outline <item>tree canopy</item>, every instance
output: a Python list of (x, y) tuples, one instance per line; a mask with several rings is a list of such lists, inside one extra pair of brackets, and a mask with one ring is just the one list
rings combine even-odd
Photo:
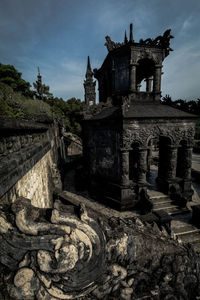
[(31, 90), (31, 84), (23, 79), (21, 74), (14, 66), (10, 65), (5, 65), (0, 63), (0, 114), (8, 117), (19, 118), (31, 118), (36, 119), (37, 115), (45, 115), (49, 118), (52, 117), (63, 121), (66, 127), (66, 130), (76, 134), (80, 136), (81, 128), (80, 123), (81, 119), (82, 103), (80, 99), (72, 98), (65, 101), (62, 98), (54, 97), (52, 93), (50, 93), (50, 89), (48, 85), (42, 84), (41, 88), (42, 92), (42, 100), (39, 100), (40, 96), (38, 93), (38, 81), (33, 83), (34, 90)]
[(19, 92), (21, 92), (23, 95), (31, 97), (33, 95), (33, 91), (30, 90), (31, 85), (30, 83), (26, 81), (21, 77), (22, 73), (18, 72), (14, 66), (10, 65), (5, 65), (0, 63), (0, 82), (5, 84), (11, 87), (14, 91)]

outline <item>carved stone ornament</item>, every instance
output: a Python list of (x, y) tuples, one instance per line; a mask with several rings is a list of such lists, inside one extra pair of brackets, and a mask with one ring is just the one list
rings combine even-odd
[(0, 223), (1, 263), (13, 272), (7, 280), (7, 289), (11, 299), (36, 299), (40, 300), (47, 299), (71, 299), (85, 295), (95, 288), (95, 282), (102, 273), (104, 266), (104, 256), (105, 242), (104, 235), (98, 224), (92, 218), (88, 217), (85, 207), (81, 205), (78, 215), (74, 213), (71, 206), (61, 204), (57, 199), (52, 210), (40, 209), (32, 206), (30, 200), (23, 198), (18, 198), (18, 200), (12, 204), (12, 210), (15, 221), (11, 222), (2, 210), (0, 210)]
[(90, 119), (91, 117), (100, 113), (105, 109), (114, 106), (112, 105), (112, 101), (109, 97), (106, 102), (101, 102), (97, 104), (91, 105), (87, 106), (89, 105), (84, 105), (83, 110), (84, 119)]
[(194, 127), (191, 126), (186, 129), (185, 129), (181, 127), (171, 127), (163, 125), (159, 126), (160, 125), (152, 125), (151, 127), (147, 127), (139, 129), (125, 129), (123, 135), (123, 143), (122, 147), (125, 149), (130, 149), (133, 142), (137, 142), (141, 145), (146, 147), (147, 145), (148, 147), (148, 142), (151, 138), (155, 138), (159, 136), (165, 136), (170, 138), (173, 145), (178, 146), (182, 139), (183, 140), (187, 141), (187, 145), (191, 145), (195, 131)]

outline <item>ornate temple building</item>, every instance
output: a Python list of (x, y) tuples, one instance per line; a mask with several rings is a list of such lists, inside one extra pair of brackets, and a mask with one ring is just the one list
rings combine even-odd
[[(83, 148), (88, 180), (88, 187), (92, 196), (109, 205), (121, 210), (133, 209), (142, 198), (144, 198), (150, 185), (148, 181), (148, 172), (150, 168), (152, 147), (156, 145), (159, 149), (157, 181), (157, 189), (178, 199), (182, 207), (192, 198), (191, 180), (191, 168), (192, 150), (196, 116), (187, 113), (161, 103), (161, 87), (162, 65), (164, 60), (172, 50), (170, 46), (171, 30), (166, 30), (164, 34), (154, 39), (141, 40), (135, 43), (133, 36), (132, 23), (130, 29), (130, 36), (128, 41), (126, 34), (123, 43), (115, 43), (107, 35), (105, 44), (109, 52), (99, 70), (91, 70), (90, 62), (88, 57), (88, 65), (84, 84), (85, 90), (85, 100), (83, 130)], [(95, 84), (93, 76), (98, 80), (99, 94), (99, 103), (96, 105)], [(145, 91), (140, 91), (142, 81), (146, 86)]]

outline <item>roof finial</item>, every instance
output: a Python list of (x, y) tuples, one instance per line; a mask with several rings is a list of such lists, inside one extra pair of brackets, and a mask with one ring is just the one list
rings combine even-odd
[(124, 43), (127, 44), (128, 42), (126, 31), (125, 29)]
[(133, 43), (134, 42), (133, 37), (133, 25), (131, 22), (130, 27), (130, 37), (129, 42)]
[(88, 55), (87, 69), (86, 72), (86, 78), (92, 77), (93, 73), (91, 69), (90, 58)]
[(87, 69), (91, 71), (90, 57), (88, 55), (88, 62)]
[(40, 70), (38, 66), (38, 75), (40, 75)]

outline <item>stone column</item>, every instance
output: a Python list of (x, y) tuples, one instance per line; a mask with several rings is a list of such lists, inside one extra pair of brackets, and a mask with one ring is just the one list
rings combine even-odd
[(136, 90), (136, 70), (137, 64), (130, 64), (130, 68), (129, 81), (129, 85), (130, 91), (135, 92)]
[(152, 140), (150, 140), (149, 145), (147, 152), (147, 171), (150, 175), (150, 170), (152, 159)]
[(153, 82), (153, 92), (156, 93), (160, 93), (161, 89), (161, 77), (162, 69), (162, 65), (155, 65), (154, 79)]
[(138, 183), (146, 183), (147, 164), (147, 149), (145, 148), (139, 148), (138, 151), (138, 162), (137, 166), (138, 170), (137, 179)]
[(129, 183), (129, 151), (125, 150), (122, 150), (121, 155), (121, 184), (125, 186), (127, 186)]
[(185, 147), (183, 151), (183, 155), (182, 170), (183, 179), (190, 180), (191, 180), (191, 174), (192, 158), (192, 147), (188, 146), (190, 147)]
[(151, 76), (147, 78), (146, 81), (146, 92), (150, 92), (148, 93), (152, 92), (152, 85), (153, 77)]
[(177, 147), (175, 146), (169, 146), (167, 147), (168, 151), (166, 153), (166, 165), (167, 169), (166, 170), (166, 178), (167, 180), (174, 179), (176, 176), (177, 159)]

